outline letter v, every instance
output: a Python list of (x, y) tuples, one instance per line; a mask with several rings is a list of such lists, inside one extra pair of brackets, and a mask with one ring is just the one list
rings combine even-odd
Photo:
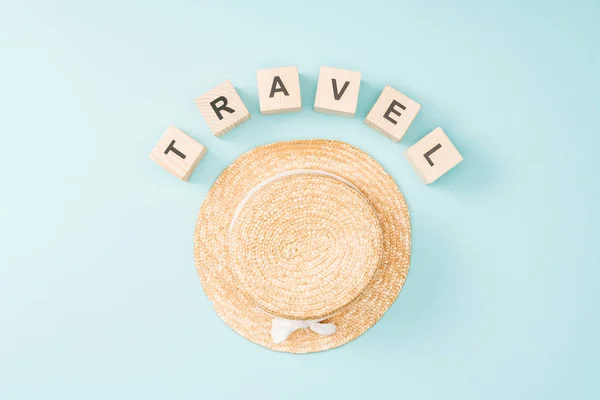
[(332, 78), (333, 92), (335, 101), (336, 100), (340, 100), (346, 90), (349, 85), (350, 82), (348, 81), (345, 82), (340, 92), (338, 94), (337, 82), (335, 78)]

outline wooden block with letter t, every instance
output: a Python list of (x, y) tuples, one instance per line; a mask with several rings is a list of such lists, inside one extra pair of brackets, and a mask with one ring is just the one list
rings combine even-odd
[(356, 111), (357, 104), (359, 93), (361, 76), (360, 72), (339, 69), (323, 66), (320, 69), (320, 72), (314, 106), (315, 111), (336, 115), (353, 117)]
[(177, 128), (170, 125), (151, 153), (150, 158), (155, 162), (171, 173), (184, 181), (187, 181), (206, 152), (206, 148)]
[(399, 142), (416, 116), (421, 106), (414, 101), (390, 86), (386, 86), (375, 104), (364, 121), (368, 126), (383, 134), (395, 142)]
[(300, 111), (302, 107), (298, 68), (296, 67), (284, 67), (278, 68), (262, 69), (257, 71), (258, 95), (259, 93), (260, 110), (263, 115), (286, 113)]
[(438, 127), (409, 148), (404, 154), (424, 183), (428, 184), (433, 182), (451, 169), (463, 160), (461, 155), (441, 128)]
[(230, 81), (226, 81), (196, 98), (195, 103), (215, 136), (220, 136), (246, 121), (250, 119), (250, 114), (234, 87)]

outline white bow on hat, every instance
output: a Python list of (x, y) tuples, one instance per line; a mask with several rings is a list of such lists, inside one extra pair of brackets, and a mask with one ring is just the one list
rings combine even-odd
[(336, 326), (330, 323), (326, 324), (320, 323), (321, 320), (290, 320), (278, 318), (274, 318), (272, 321), (271, 333), (274, 343), (278, 344), (284, 341), (294, 332), (299, 329), (309, 329), (316, 333), (326, 336), (334, 334), (336, 331)]

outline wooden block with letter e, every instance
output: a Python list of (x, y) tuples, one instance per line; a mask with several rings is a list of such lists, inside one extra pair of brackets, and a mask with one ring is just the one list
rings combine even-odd
[(150, 158), (155, 162), (171, 173), (184, 181), (187, 181), (206, 152), (206, 148), (177, 128), (170, 125), (151, 153)]
[(300, 111), (302, 107), (298, 68), (296, 67), (283, 67), (279, 68), (262, 69), (257, 71), (257, 78), (260, 110), (263, 115), (286, 113)]
[(405, 152), (405, 156), (413, 167), (424, 183), (428, 184), (433, 182), (451, 169), (463, 160), (463, 158), (442, 129), (438, 127), (420, 140)]
[(386, 86), (375, 104), (364, 121), (368, 126), (383, 134), (395, 142), (399, 142), (416, 116), (421, 106), (414, 101), (390, 86)]
[(250, 119), (250, 114), (234, 87), (230, 81), (226, 81), (196, 98), (195, 103), (215, 136), (220, 136), (246, 121)]
[(359, 72), (322, 66), (320, 71), (317, 89), (314, 106), (315, 111), (337, 115), (353, 117), (356, 111), (359, 93), (361, 77), (361, 73)]

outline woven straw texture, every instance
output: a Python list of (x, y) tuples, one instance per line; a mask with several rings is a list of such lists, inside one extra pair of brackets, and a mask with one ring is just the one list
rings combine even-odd
[[(395, 182), (376, 161), (363, 152), (345, 143), (322, 140), (308, 140), (277, 143), (256, 148), (242, 155), (221, 174), (207, 195), (199, 213), (194, 240), (194, 254), (198, 273), (204, 290), (218, 315), (235, 331), (252, 342), (274, 350), (295, 353), (317, 352), (340, 346), (359, 336), (378, 321), (395, 300), (406, 278), (410, 260), (410, 221), (407, 205)], [(275, 344), (270, 335), (272, 315), (293, 319), (331, 316), (324, 321), (337, 325), (337, 332), (329, 337), (308, 330), (298, 330), (282, 343)], [(349, 181), (352, 185), (324, 176), (303, 175), (287, 177), (269, 184), (247, 199), (247, 194), (260, 183), (279, 174), (300, 169), (325, 171)], [(236, 216), (236, 209), (245, 199), (243, 206)]]
[(355, 299), (369, 283), (380, 261), (382, 250), (382, 234), (376, 214), (366, 199), (360, 192), (341, 181), (328, 177), (311, 174), (303, 174), (278, 180), (261, 189), (246, 202), (237, 217), (230, 236), (230, 265), (240, 284), (241, 288), (259, 308), (272, 315), (287, 319), (317, 320), (332, 315)]

